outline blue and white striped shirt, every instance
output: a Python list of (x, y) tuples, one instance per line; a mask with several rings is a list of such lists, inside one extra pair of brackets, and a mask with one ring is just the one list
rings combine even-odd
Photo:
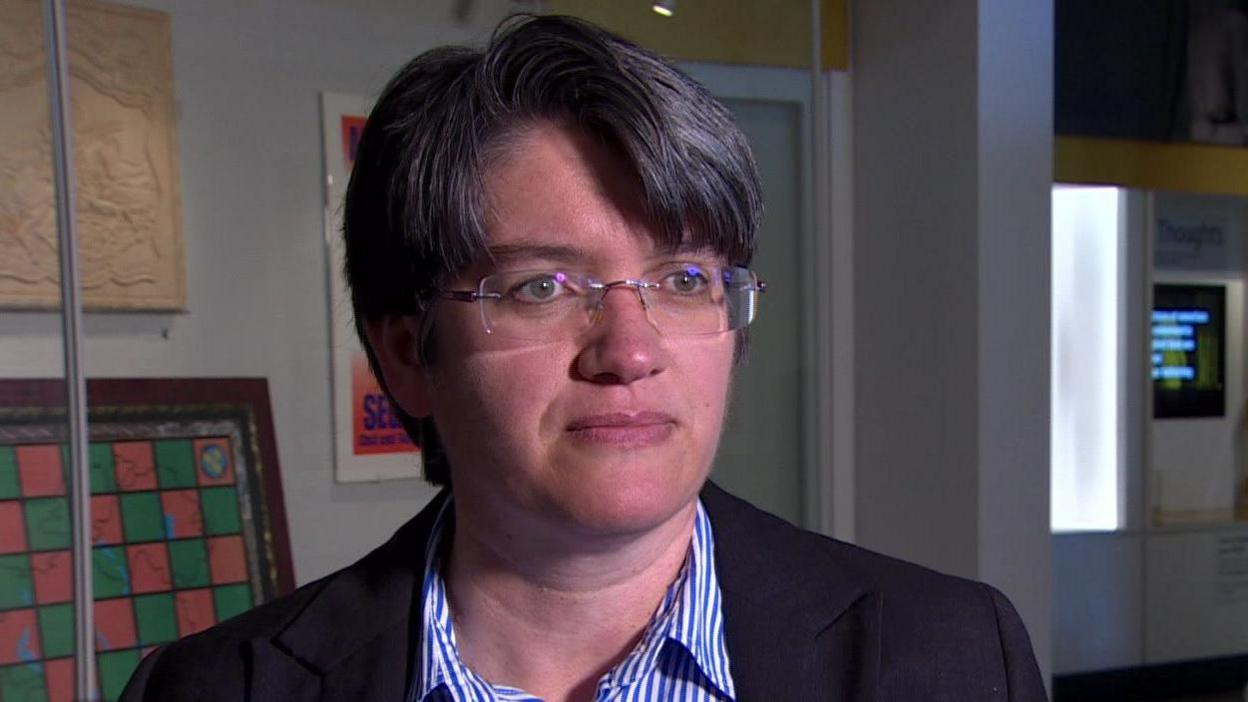
[[(675, 700), (692, 702), (733, 701), (735, 697), (724, 635), (721, 595), (715, 571), (712, 528), (701, 501), (697, 503), (692, 545), (680, 572), (671, 585), (634, 650), (599, 680), (594, 702), (644, 702)], [(409, 702), (530, 702), (539, 699), (519, 689), (488, 683), (468, 668), (459, 656), (439, 559), (442, 533), (450, 514), (450, 498), (438, 516), (430, 537), (422, 590), (424, 620), (418, 672), (408, 696)]]

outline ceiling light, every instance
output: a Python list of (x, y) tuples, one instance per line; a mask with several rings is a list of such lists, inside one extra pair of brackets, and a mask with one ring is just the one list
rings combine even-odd
[(671, 17), (674, 15), (676, 2), (673, 0), (659, 0), (651, 6), (654, 12), (665, 17)]

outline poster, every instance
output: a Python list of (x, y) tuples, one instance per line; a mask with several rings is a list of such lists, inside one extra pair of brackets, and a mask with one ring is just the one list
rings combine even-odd
[(419, 447), (412, 443), (368, 366), (367, 357), (357, 338), (353, 323), (350, 299), (343, 275), (344, 252), (341, 237), (342, 201), (370, 103), (366, 98), (322, 92), (325, 170), (325, 229), (328, 277), (335, 458), (335, 479), (339, 482), (358, 482), (421, 477), (422, 457)]

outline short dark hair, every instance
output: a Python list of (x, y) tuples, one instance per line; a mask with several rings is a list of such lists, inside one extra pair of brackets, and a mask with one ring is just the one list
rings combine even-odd
[[(484, 174), (495, 151), (507, 149), (509, 136), (545, 119), (566, 122), (589, 131), (619, 151), (637, 174), (658, 242), (671, 248), (685, 242), (710, 248), (732, 263), (748, 264), (753, 256), (762, 206), (758, 172), (745, 138), (726, 109), (704, 87), (659, 56), (587, 22), (571, 17), (518, 15), (503, 21), (482, 51), (463, 47), (439, 47), (415, 57), (390, 80), (366, 121), (344, 203), (345, 274), (351, 293), (356, 328), (375, 374), (389, 395), (365, 330), (366, 322), (392, 315), (417, 315), (443, 281), (487, 252)], [(428, 424), (419, 422), (393, 406), (411, 437), (425, 449), (425, 477), (434, 484), (447, 484), (450, 478)]]

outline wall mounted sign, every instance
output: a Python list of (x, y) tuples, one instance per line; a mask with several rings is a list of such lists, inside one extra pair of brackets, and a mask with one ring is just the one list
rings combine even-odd
[(1241, 270), (1242, 241), (1238, 231), (1232, 226), (1228, 217), (1197, 217), (1174, 214), (1166, 214), (1156, 218), (1154, 232), (1154, 267), (1163, 270), (1209, 271)]

